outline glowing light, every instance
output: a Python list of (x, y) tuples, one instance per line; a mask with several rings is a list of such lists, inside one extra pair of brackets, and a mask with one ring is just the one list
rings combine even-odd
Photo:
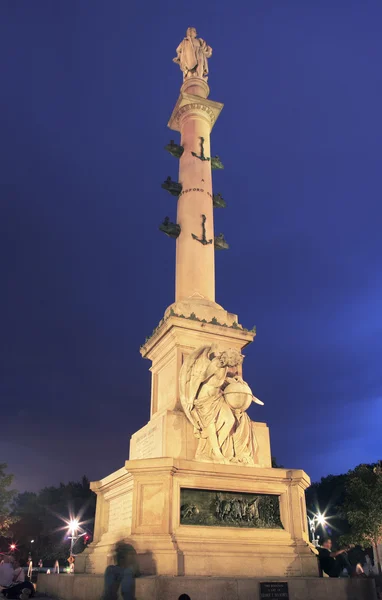
[(13, 551), (16, 549), (16, 544), (11, 544), (10, 546), (10, 550)]
[(71, 519), (69, 522), (68, 526), (69, 532), (70, 532), (72, 536), (74, 536), (80, 525), (78, 519)]
[(316, 516), (316, 520), (318, 525), (323, 526), (327, 525), (327, 522), (324, 514), (318, 513)]
[(316, 513), (312, 513), (312, 517), (308, 516), (309, 527), (311, 535), (311, 541), (316, 547), (319, 543), (320, 536), (315, 534), (318, 527), (322, 527), (322, 528), (327, 530), (328, 522), (332, 518), (326, 516), (326, 510), (323, 514), (319, 511)]
[(29, 543), (34, 543), (35, 540), (34, 539), (30, 541), (32, 542)]

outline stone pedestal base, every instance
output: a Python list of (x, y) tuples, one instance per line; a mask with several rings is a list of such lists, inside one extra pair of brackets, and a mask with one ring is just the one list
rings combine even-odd
[[(167, 457), (182, 458), (189, 460), (194, 459), (199, 439), (195, 437), (193, 428), (183, 411), (165, 411), (154, 415), (147, 425), (142, 428), (133, 435), (130, 442), (130, 460)], [(271, 467), (271, 456), (269, 430), (266, 423), (254, 422), (253, 425), (258, 446), (256, 457), (256, 467)]]
[[(126, 461), (125, 468), (92, 486), (98, 496), (94, 543), (76, 560), (76, 571), (100, 573), (113, 561), (113, 546), (120, 539), (128, 540), (135, 548), (142, 573), (178, 576), (265, 577), (317, 576), (317, 559), (308, 537), (304, 492), (310, 482), (304, 471), (215, 464), (169, 458)], [(213, 495), (218, 493), (263, 494), (278, 498), (282, 528), (263, 528), (249, 527), (244, 523), (235, 527), (236, 522), (224, 522), (219, 526), (195, 525), (185, 524), (181, 517), (181, 489), (191, 490), (209, 490)]]
[(167, 456), (171, 456), (175, 458), (185, 458), (191, 460), (194, 458), (198, 442), (194, 434), (193, 428), (183, 411), (172, 410), (174, 411), (165, 410), (155, 414), (147, 425), (142, 428), (133, 435), (130, 442), (130, 460), (153, 458), (158, 458)]
[[(136, 580), (135, 593), (136, 600), (178, 600), (181, 594), (186, 594), (193, 600), (260, 600), (260, 581), (265, 581), (252, 578), (222, 578), (166, 577), (151, 576), (153, 577), (141, 577)], [(365, 579), (303, 578), (283, 579), (281, 581), (288, 583), (289, 600), (347, 600), (351, 599), (364, 600), (377, 600), (374, 580)], [(101, 600), (103, 589), (103, 575), (53, 575), (39, 574), (38, 581), (38, 591), (52, 597), (64, 600)]]

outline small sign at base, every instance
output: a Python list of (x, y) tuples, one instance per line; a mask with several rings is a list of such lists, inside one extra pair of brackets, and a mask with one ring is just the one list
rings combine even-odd
[(271, 600), (280, 599), (289, 600), (288, 583), (286, 582), (260, 582), (260, 600)]

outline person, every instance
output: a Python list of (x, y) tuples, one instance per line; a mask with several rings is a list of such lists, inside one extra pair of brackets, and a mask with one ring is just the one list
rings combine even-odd
[(25, 580), (25, 574), (24, 570), (20, 565), (19, 561), (14, 561), (13, 565), (14, 569), (13, 580), (14, 583), (23, 583)]
[(75, 557), (72, 555), (71, 554), (67, 560), (69, 564), (69, 571), (70, 573), (74, 573)]
[(340, 577), (343, 570), (346, 569), (349, 576), (359, 575), (363, 571), (361, 565), (353, 566), (350, 562), (347, 555), (347, 548), (336, 551), (332, 551), (332, 540), (329, 538), (324, 540), (318, 548), (320, 566), (323, 572), (327, 574), (330, 577)]
[[(18, 570), (19, 564), (15, 570), (13, 569), (12, 558), (5, 555), (3, 564), (0, 567), (0, 598), (27, 600), (34, 596), (34, 587), (32, 583), (27, 581), (19, 581), (23, 578)], [(15, 582), (15, 578), (20, 580)], [(25, 580), (25, 573), (24, 578)]]
[(366, 554), (364, 567), (363, 565), (365, 574), (368, 576), (370, 576), (374, 574), (374, 568), (370, 557), (369, 554)]
[(34, 596), (34, 587), (32, 583), (28, 581), (24, 581), (26, 582), (14, 584), (7, 588), (2, 590), (2, 597), (0, 594), (0, 598), (5, 598), (15, 600), (17, 599), (22, 600), (28, 600)]
[(7, 588), (11, 586), (13, 581), (14, 571), (12, 565), (12, 561), (10, 556), (5, 555), (2, 562), (0, 566), (0, 591)]
[(124, 542), (120, 542), (116, 544), (115, 553), (115, 559), (116, 565), (109, 565), (105, 571), (103, 600), (117, 600), (119, 587), (123, 600), (135, 600), (135, 583), (134, 579), (138, 574), (137, 559), (135, 550), (132, 546)]
[(33, 567), (33, 563), (32, 559), (31, 554), (29, 554), (27, 562), (28, 569), (27, 572), (27, 576), (30, 580), (32, 577)]

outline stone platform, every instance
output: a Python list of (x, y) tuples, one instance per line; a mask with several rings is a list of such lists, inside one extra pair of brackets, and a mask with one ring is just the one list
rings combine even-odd
[[(302, 470), (248, 467), (207, 463), (168, 458), (126, 461), (125, 467), (97, 483), (93, 488), (98, 495), (93, 543), (76, 559), (76, 573), (103, 574), (108, 564), (112, 564), (115, 544), (120, 540), (125, 540), (133, 546), (137, 553), (139, 568), (141, 575), (223, 577), (314, 577), (318, 575), (317, 561), (314, 548), (309, 544), (304, 491), (311, 481)], [(184, 491), (215, 494), (262, 495), (275, 499), (279, 508), (280, 526), (256, 528), (241, 522), (242, 527), (235, 527), (235, 521), (222, 521), (221, 526), (190, 524), (182, 516), (182, 495)]]
[[(152, 576), (136, 578), (136, 600), (178, 600), (181, 594), (188, 594), (191, 600), (260, 600), (260, 583), (268, 580), (247, 578), (183, 577)], [(272, 581), (288, 582), (289, 600), (377, 600), (374, 581), (365, 579), (297, 578), (273, 580)], [(40, 574), (38, 581), (38, 591), (61, 600), (101, 600), (103, 588), (103, 576), (82, 574), (78, 575), (52, 575)]]

